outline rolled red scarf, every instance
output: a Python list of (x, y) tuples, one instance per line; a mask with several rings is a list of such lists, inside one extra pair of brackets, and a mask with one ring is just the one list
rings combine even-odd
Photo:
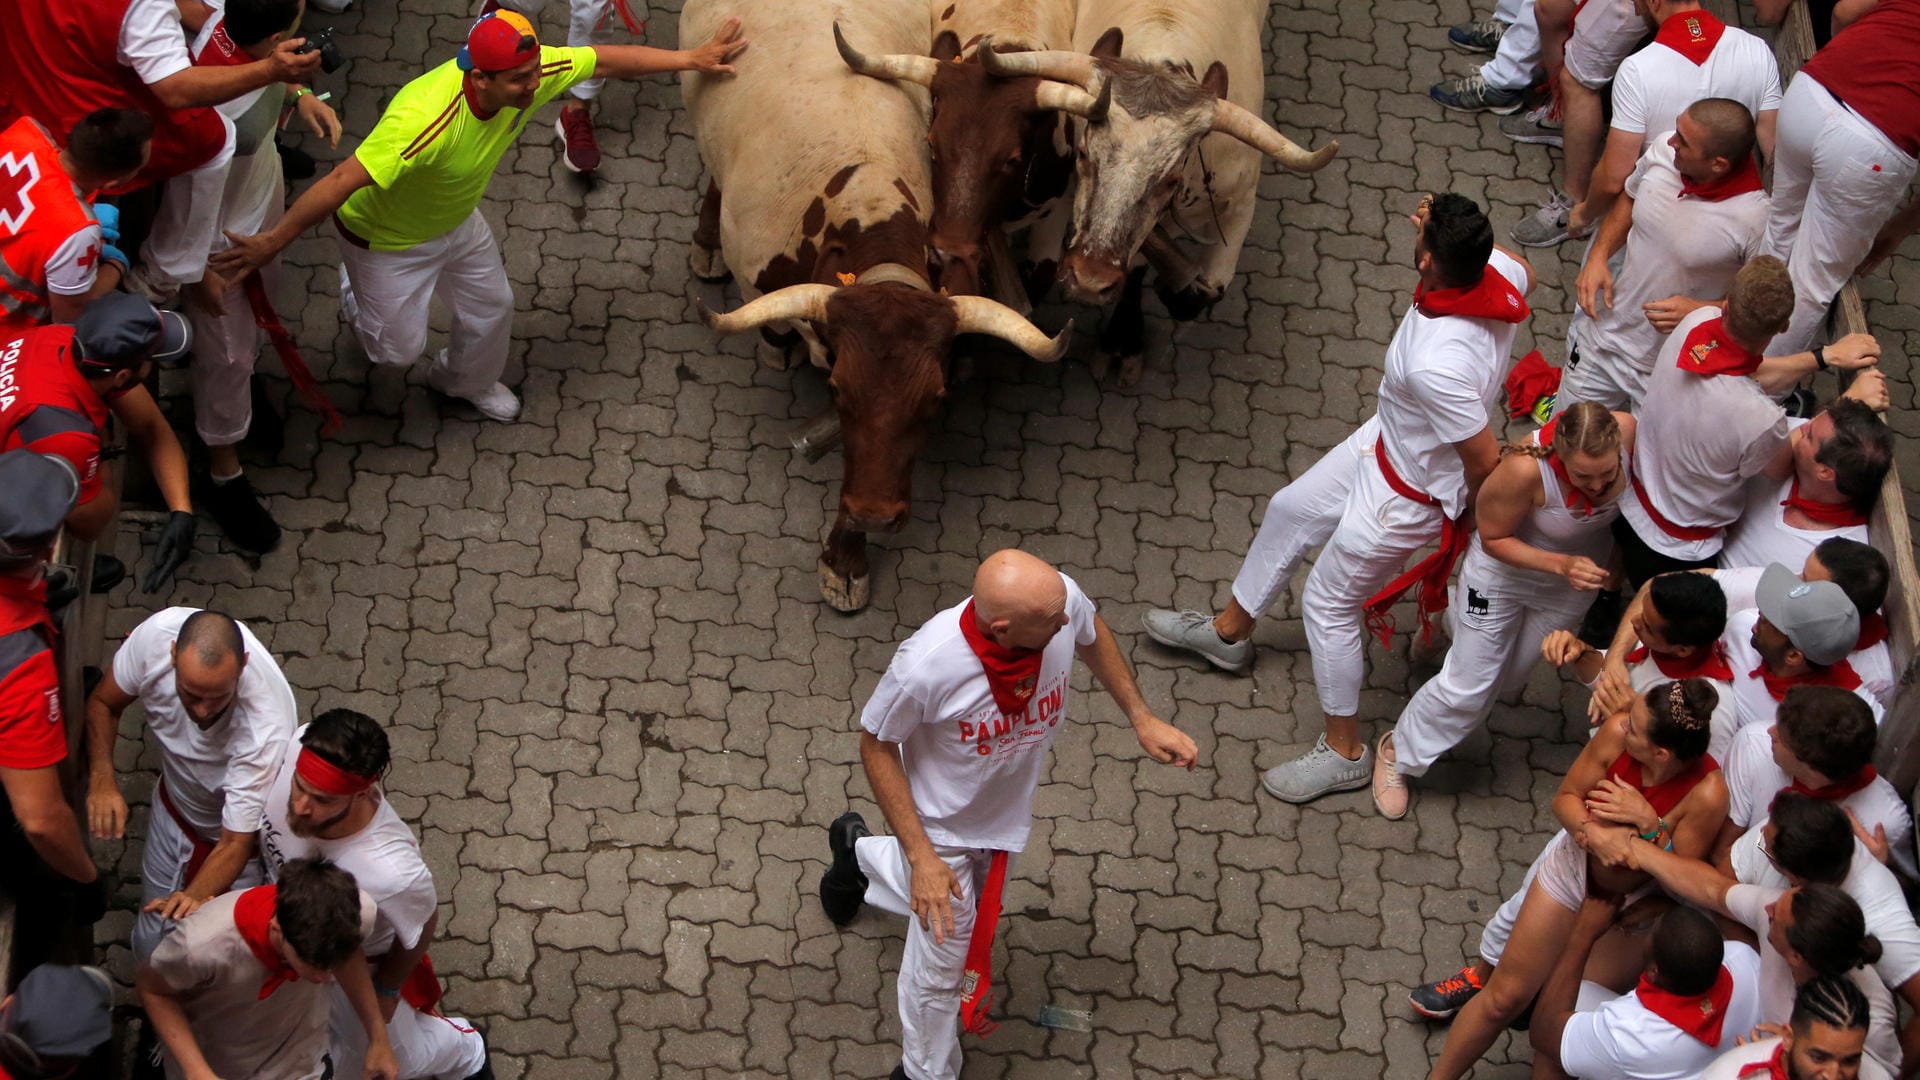
[(1860, 511), (1850, 502), (1832, 503), (1814, 500), (1801, 495), (1799, 480), (1797, 476), (1791, 482), (1788, 498), (1780, 502), (1781, 506), (1797, 510), (1814, 522), (1833, 528), (1868, 525), (1870, 519), (1868, 514)]
[(1005, 648), (988, 638), (978, 625), (974, 602), (971, 598), (958, 616), (964, 639), (981, 663), (997, 707), (1005, 717), (1014, 718), (1022, 716), (1033, 696), (1044, 657), (1044, 649), (1022, 650)]
[(377, 781), (377, 777), (359, 775), (338, 767), (303, 746), (296, 761), (296, 774), (310, 787), (319, 793), (331, 796), (353, 796), (369, 790)]
[(1786, 1046), (1783, 1040), (1776, 1047), (1772, 1055), (1766, 1059), (1751, 1063), (1743, 1067), (1737, 1075), (1742, 1080), (1749, 1077), (1762, 1078), (1769, 1080), (1790, 1080), (1785, 1057)]
[(1890, 632), (1884, 615), (1879, 612), (1873, 612), (1861, 618), (1861, 629), (1855, 645), (1855, 652), (1870, 648), (1887, 640)]
[(1415, 291), (1415, 305), (1422, 315), (1429, 317), (1458, 316), (1493, 319), (1497, 321), (1516, 324), (1526, 320), (1530, 310), (1522, 294), (1498, 272), (1489, 267), (1483, 273), (1478, 283), (1471, 287), (1428, 290), (1417, 284)]
[(1643, 975), (1635, 991), (1643, 1006), (1689, 1036), (1709, 1047), (1719, 1047), (1724, 1019), (1733, 988), (1733, 981), (1729, 971), (1723, 966), (1710, 990), (1700, 995), (1679, 995), (1658, 987)]
[(1847, 660), (1843, 659), (1829, 667), (1794, 676), (1778, 676), (1768, 670), (1764, 662), (1749, 673), (1749, 677), (1761, 679), (1770, 695), (1777, 702), (1782, 701), (1790, 689), (1796, 686), (1812, 686), (1833, 687), (1850, 691), (1855, 690), (1862, 685), (1861, 679)]
[(1723, 648), (1717, 641), (1711, 648), (1699, 648), (1689, 657), (1675, 657), (1654, 653), (1644, 644), (1631, 651), (1626, 659), (1629, 665), (1641, 663), (1651, 657), (1660, 673), (1667, 678), (1675, 680), (1696, 677), (1731, 682), (1734, 675)]
[(266, 968), (267, 975), (259, 991), (258, 1000), (264, 1000), (281, 986), (298, 979), (298, 973), (272, 945), (270, 924), (277, 910), (277, 885), (265, 885), (246, 890), (237, 897), (233, 914), (236, 929), (254, 957)]
[(1691, 197), (1710, 202), (1718, 202), (1747, 193), (1762, 190), (1761, 176), (1754, 158), (1749, 154), (1726, 174), (1714, 180), (1697, 185), (1683, 177), (1681, 187), (1677, 197)]
[(1825, 801), (1838, 801), (1847, 798), (1871, 785), (1878, 777), (1877, 771), (1872, 765), (1868, 765), (1850, 779), (1817, 788), (1810, 787), (1797, 780), (1784, 789)]
[(1556, 416), (1538, 431), (1538, 444), (1549, 450), (1547, 460), (1562, 488), (1565, 506), (1569, 509), (1578, 510), (1583, 517), (1592, 517), (1597, 507), (1591, 497), (1574, 483), (1564, 462), (1553, 445), (1559, 417)]

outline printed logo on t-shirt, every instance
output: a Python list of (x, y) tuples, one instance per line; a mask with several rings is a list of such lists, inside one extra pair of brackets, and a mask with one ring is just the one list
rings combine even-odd
[(58, 687), (44, 691), (44, 695), (46, 702), (48, 720), (49, 724), (57, 725), (62, 722), (63, 716)]
[(0, 347), (0, 411), (10, 408), (19, 396), (17, 366), (26, 338), (17, 338)]
[(1019, 716), (1004, 715), (992, 704), (956, 722), (960, 742), (971, 744), (978, 755), (989, 756), (999, 753), (1013, 753), (1046, 745), (1046, 735), (1060, 721), (1065, 689), (1064, 678), (1048, 692), (1034, 697)]

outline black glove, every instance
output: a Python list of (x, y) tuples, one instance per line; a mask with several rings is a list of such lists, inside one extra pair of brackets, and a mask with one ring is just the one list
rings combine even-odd
[(143, 591), (151, 593), (160, 591), (161, 587), (169, 583), (177, 570), (191, 556), (196, 530), (196, 523), (192, 512), (172, 511), (156, 545), (154, 566), (142, 582)]

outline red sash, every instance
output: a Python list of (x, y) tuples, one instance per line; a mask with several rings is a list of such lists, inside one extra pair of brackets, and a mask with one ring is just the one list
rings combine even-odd
[(1855, 652), (1870, 648), (1887, 640), (1889, 633), (1889, 627), (1883, 615), (1879, 612), (1873, 612), (1861, 618), (1861, 630), (1855, 646)]
[(1709, 754), (1704, 754), (1691, 766), (1665, 781), (1650, 788), (1645, 787), (1641, 764), (1623, 751), (1608, 769), (1607, 777), (1626, 783), (1642, 794), (1659, 815), (1664, 816), (1677, 806), (1701, 779), (1720, 768), (1718, 762)]
[(264, 1000), (281, 986), (298, 979), (298, 972), (272, 947), (270, 924), (277, 907), (277, 885), (267, 885), (246, 890), (239, 895), (234, 906), (234, 918), (236, 929), (254, 956), (266, 970), (266, 977), (261, 986), (257, 999)]
[(342, 417), (303, 361), (292, 336), (284, 327), (271, 303), (259, 275), (255, 272), (247, 275), (242, 284), (257, 326), (267, 334), (284, 369), (298, 392), (321, 417), (320, 435), (324, 437), (341, 427)]
[[(1417, 603), (1423, 645), (1430, 640), (1433, 616), (1448, 606), (1446, 583), (1456, 563), (1467, 548), (1471, 533), (1460, 528), (1458, 519), (1444, 518), (1438, 546), (1434, 552), (1392, 580), (1363, 606), (1368, 625), (1384, 646), (1390, 648), (1394, 629), (1391, 609), (1415, 584), (1420, 587)], [(1375, 458), (1384, 478), (1395, 493), (1416, 503), (1438, 507), (1438, 500), (1412, 487), (1392, 468), (1382, 436), (1376, 441)]]
[(1655, 36), (1654, 43), (1665, 46), (1680, 54), (1696, 66), (1703, 65), (1726, 30), (1726, 24), (1705, 10), (1694, 9), (1673, 15), (1662, 24)]
[(1761, 678), (1769, 694), (1776, 702), (1783, 701), (1787, 691), (1796, 686), (1816, 686), (1833, 687), (1850, 691), (1857, 690), (1863, 683), (1848, 661), (1844, 659), (1824, 669), (1817, 669), (1801, 675), (1787, 677), (1777, 676), (1767, 669), (1764, 662), (1749, 673), (1749, 678)]
[(1851, 779), (1818, 788), (1812, 788), (1796, 780), (1786, 789), (1801, 794), (1825, 801), (1839, 801), (1863, 790), (1877, 779), (1877, 770), (1869, 764)]
[(1726, 682), (1731, 682), (1734, 676), (1723, 647), (1717, 642), (1710, 648), (1697, 648), (1690, 657), (1675, 657), (1652, 653), (1648, 646), (1642, 645), (1628, 653), (1627, 662), (1631, 665), (1638, 664), (1651, 657), (1661, 674), (1670, 679), (1701, 678)]
[(424, 955), (400, 988), (400, 994), (403, 1000), (420, 1012), (432, 1014), (443, 995), (443, 989), (429, 957)]
[(1726, 375), (1747, 376), (1756, 371), (1764, 358), (1761, 354), (1747, 351), (1724, 333), (1724, 318), (1714, 317), (1695, 326), (1684, 341), (1676, 364), (1681, 370), (1700, 376)]
[(1657, 987), (1643, 975), (1636, 989), (1640, 1003), (1647, 1009), (1698, 1041), (1710, 1047), (1716, 1047), (1720, 1044), (1724, 1019), (1733, 988), (1731, 973), (1723, 966), (1710, 990), (1700, 995), (1678, 995)]
[(1762, 190), (1761, 177), (1755, 160), (1750, 153), (1725, 175), (1707, 183), (1696, 185), (1682, 176), (1682, 182), (1678, 197), (1691, 197), (1710, 202), (1722, 201), (1746, 193)]
[(966, 957), (962, 987), (961, 1015), (963, 1032), (984, 1036), (992, 1032), (998, 1025), (988, 1020), (986, 1014), (992, 1003), (991, 974), (992, 945), (1001, 909), (1008, 852), (995, 850), (991, 855), (987, 876), (978, 898), (974, 925)]
[(1668, 520), (1653, 504), (1635, 470), (1629, 466), (1628, 476), (1631, 487), (1650, 520), (1666, 534), (1676, 540), (1692, 542), (1711, 539), (1721, 533), (1721, 528), (1683, 526)]
[(1015, 650), (1004, 648), (987, 637), (977, 625), (974, 602), (970, 599), (959, 615), (960, 626), (965, 640), (982, 665), (997, 707), (1005, 717), (1014, 718), (1024, 715), (1037, 686), (1037, 680), (1044, 658), (1044, 650)]
[(214, 849), (214, 844), (206, 841), (183, 815), (171, 798), (163, 780), (157, 787), (157, 795), (162, 807), (191, 844), (191, 853), (184, 872), (181, 885), (182, 890), (192, 882)]
[(1421, 314), (1428, 317), (1461, 316), (1492, 319), (1497, 321), (1516, 324), (1525, 320), (1529, 313), (1529, 307), (1520, 292), (1498, 272), (1490, 267), (1484, 270), (1478, 283), (1471, 287), (1429, 290), (1417, 285), (1415, 291), (1415, 305)]
[(1868, 525), (1869, 515), (1860, 511), (1851, 502), (1831, 503), (1814, 500), (1801, 496), (1798, 476), (1792, 480), (1788, 498), (1780, 502), (1781, 506), (1798, 510), (1812, 521), (1833, 528)]
[(1768, 1080), (1790, 1080), (1785, 1059), (1785, 1044), (1783, 1040), (1776, 1047), (1772, 1055), (1765, 1060), (1754, 1062), (1742, 1067), (1737, 1076), (1743, 1080), (1748, 1077), (1764, 1077)]

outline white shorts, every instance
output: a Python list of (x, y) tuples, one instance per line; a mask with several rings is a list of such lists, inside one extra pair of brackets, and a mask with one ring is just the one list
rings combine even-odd
[(1635, 9), (1634, 0), (1584, 0), (1576, 10), (1571, 34), (1565, 46), (1564, 63), (1566, 73), (1587, 89), (1599, 90), (1611, 82), (1619, 67), (1651, 33), (1651, 28)]

